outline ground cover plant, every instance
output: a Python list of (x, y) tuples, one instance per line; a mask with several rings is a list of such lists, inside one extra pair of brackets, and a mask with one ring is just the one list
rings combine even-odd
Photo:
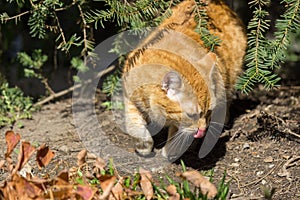
[[(33, 171), (40, 170), (50, 164), (51, 160), (55, 157), (55, 153), (45, 144), (38, 146), (26, 141), (21, 141), (21, 135), (12, 131), (7, 131), (5, 135), (6, 147), (5, 159), (0, 161), (0, 170), (7, 173), (6, 179), (1, 181), (0, 186), (0, 197), (6, 199), (86, 199), (114, 199), (118, 200), (125, 199), (171, 199), (175, 200), (184, 199), (216, 199), (225, 200), (228, 193), (229, 183), (225, 182), (226, 173), (216, 189), (215, 185), (197, 171), (187, 171), (183, 162), (182, 165), (183, 171), (177, 175), (183, 178), (182, 182), (177, 182), (167, 176), (168, 183), (160, 182), (153, 180), (150, 172), (140, 168), (137, 173), (131, 176), (121, 176), (118, 171), (114, 166), (112, 161), (107, 165), (105, 161), (98, 157), (94, 157), (93, 162), (87, 162), (87, 150), (82, 150), (77, 154), (77, 166), (72, 166), (68, 169), (62, 169), (56, 176), (52, 177), (46, 172), (42, 177), (38, 175), (34, 175)], [(35, 163), (30, 161), (35, 153)], [(59, 164), (54, 168), (60, 168)], [(20, 142), (19, 149), (16, 147)]]

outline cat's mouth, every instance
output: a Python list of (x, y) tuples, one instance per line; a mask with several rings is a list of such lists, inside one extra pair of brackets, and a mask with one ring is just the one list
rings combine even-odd
[(206, 130), (204, 129), (198, 129), (197, 133), (195, 135), (194, 133), (194, 138), (200, 138), (204, 137), (205, 133)]

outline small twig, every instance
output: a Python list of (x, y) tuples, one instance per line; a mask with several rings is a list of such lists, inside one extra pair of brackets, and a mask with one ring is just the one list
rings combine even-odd
[(92, 79), (90, 79), (80, 84), (77, 84), (69, 88), (64, 90), (57, 93), (52, 94), (46, 98), (36, 103), (34, 106), (40, 106), (49, 102), (57, 98), (65, 95), (73, 91), (78, 88), (82, 87), (84, 85), (91, 83), (93, 79), (99, 78), (104, 75), (114, 70), (115, 68), (115, 66), (113, 65), (100, 72)]
[(44, 85), (47, 91), (52, 95), (56, 94), (55, 93), (49, 85), (48, 80), (47, 78), (43, 78), (41, 81)]
[(63, 41), (63, 44), (66, 44), (66, 41), (64, 33), (60, 24), (58, 16), (57, 16), (55, 12), (54, 14), (57, 24), (58, 28)]
[(273, 117), (276, 121), (278, 125), (280, 121), (284, 126), (285, 127), (286, 127), (284, 131), (280, 131), (286, 133), (287, 133), (298, 138), (300, 138), (300, 135), (296, 133), (295, 133), (288, 128), (287, 129), (288, 125), (286, 122), (286, 121), (279, 117), (274, 115), (275, 114), (271, 114), (266, 112), (265, 111), (266, 115)]
[(77, 1), (73, 1), (71, 4), (64, 7), (55, 9), (54, 11), (56, 12), (63, 11), (68, 9), (77, 3), (75, 2)]
[(19, 14), (11, 17), (1, 18), (1, 22), (2, 21), (8, 22), (7, 21), (15, 19), (16, 20), (22, 16), (27, 14), (31, 12), (30, 11), (26, 11), (24, 12)]
[(300, 90), (300, 86), (295, 86), (291, 85), (293, 86), (281, 86), (277, 89), (293, 90)]
[(234, 179), (236, 181), (238, 189), (239, 189), (240, 194), (244, 194), (240, 186), (240, 181), (236, 176), (228, 174), (228, 175)]
[(294, 156), (288, 160), (283, 166), (281, 170), (282, 171), (277, 174), (282, 177), (285, 176), (286, 176), (286, 179), (291, 182), (292, 180), (290, 176), (291, 176), (290, 172), (287, 171), (287, 168), (292, 166), (296, 164), (294, 163), (295, 164), (291, 164), (295, 161), (300, 159), (300, 156)]
[(78, 10), (79, 8), (80, 15), (83, 25), (83, 33), (84, 47), (82, 51), (82, 55), (84, 56), (84, 64), (86, 64), (87, 60), (88, 45), (87, 42), (87, 30), (86, 32), (87, 27), (87, 23), (85, 19), (83, 11), (80, 5), (81, 4), (77, 4)]
[(259, 183), (261, 181), (271, 174), (273, 171), (276, 171), (274, 170), (284, 162), (282, 162), (273, 168), (266, 174), (260, 178), (244, 185), (239, 186), (242, 188), (255, 184)]

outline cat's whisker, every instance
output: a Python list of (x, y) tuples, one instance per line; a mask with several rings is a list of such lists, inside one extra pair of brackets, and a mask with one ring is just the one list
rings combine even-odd
[(209, 123), (216, 125), (222, 126), (226, 128), (229, 128), (229, 126), (223, 123), (212, 121)]
[[(217, 127), (211, 126), (209, 127), (214, 130), (210, 130), (212, 131), (221, 132), (222, 130), (215, 128)], [(208, 128), (208, 130), (209, 130), (209, 129)]]
[(210, 121), (210, 123), (215, 124), (222, 126), (224, 126), (224, 124), (219, 122), (214, 121)]
[(194, 135), (183, 133), (173, 139), (168, 145), (168, 150), (169, 154), (172, 158), (173, 159), (177, 159), (188, 149), (194, 139), (193, 136)]

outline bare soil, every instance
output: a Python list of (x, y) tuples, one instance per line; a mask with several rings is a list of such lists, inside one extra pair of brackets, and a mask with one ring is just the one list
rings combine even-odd
[[(272, 199), (300, 199), (300, 127), (300, 86), (284, 86), (279, 89), (269, 92), (259, 89), (248, 95), (239, 95), (234, 100), (231, 107), (231, 122), (227, 125), (214, 149), (203, 159), (197, 158), (200, 141), (193, 145), (181, 158), (189, 168), (200, 170), (214, 170), (214, 182), (219, 182), (226, 170), (227, 178), (230, 183), (230, 193), (228, 199), (264, 199), (267, 193), (273, 190), (275, 191)], [(43, 106), (40, 111), (33, 114), (33, 119), (23, 121), (24, 128), (13, 127), (14, 131), (20, 133), (23, 139), (38, 144), (46, 143), (56, 154), (54, 164), (47, 169), (54, 173), (64, 168), (68, 168), (76, 164), (76, 156), (79, 151), (85, 148), (108, 159), (112, 156), (117, 169), (122, 173), (126, 173), (140, 166), (156, 169), (155, 178), (162, 177), (166, 174), (176, 178), (175, 173), (182, 170), (179, 161), (171, 164), (162, 163), (162, 158), (157, 155), (152, 159), (137, 159), (134, 152), (135, 141), (123, 133), (118, 123), (118, 116), (114, 116), (113, 112), (106, 110), (98, 105), (106, 98), (99, 94), (96, 113), (99, 121), (88, 121), (89, 113), (83, 112), (87, 110), (82, 105), (84, 127), (77, 127), (73, 117), (71, 98)], [(4, 133), (10, 128), (6, 127), (0, 130), (0, 160), (4, 157), (5, 149)], [(104, 139), (97, 131), (96, 126), (99, 126), (106, 135)], [(0, 171), (0, 181), (5, 178), (5, 173)], [(34, 171), (33, 173), (40, 174), (44, 171)]]

